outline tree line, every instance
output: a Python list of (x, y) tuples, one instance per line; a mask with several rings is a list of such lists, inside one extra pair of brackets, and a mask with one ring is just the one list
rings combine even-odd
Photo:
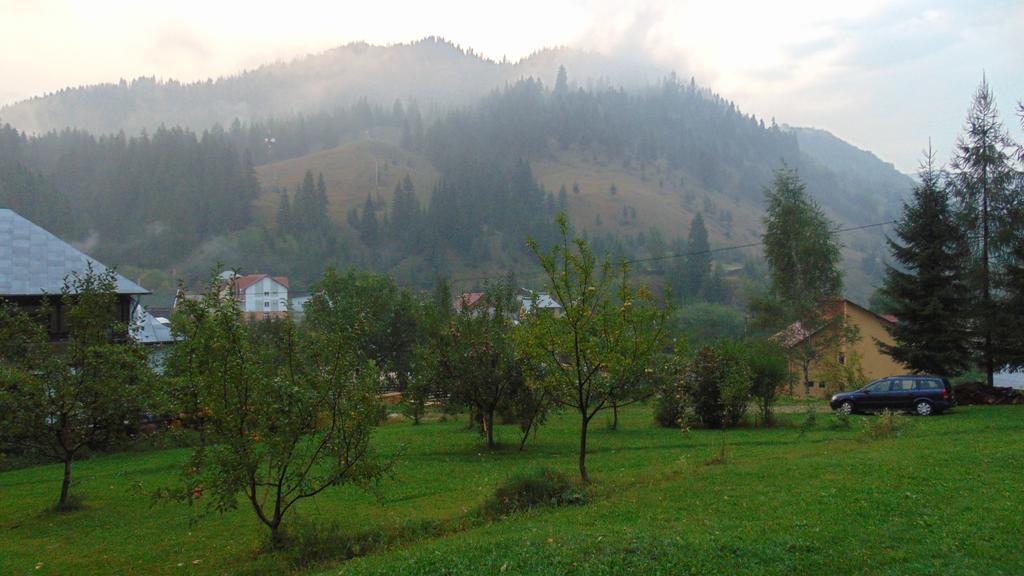
[[(947, 375), (979, 370), (991, 386), (994, 373), (1001, 369), (1024, 370), (1024, 339), (1021, 328), (1024, 317), (1024, 225), (1024, 148), (1014, 141), (1000, 120), (995, 100), (987, 81), (983, 80), (977, 89), (948, 167), (938, 165), (934, 151), (927, 150), (912, 197), (906, 203), (889, 245), (895, 262), (887, 268), (884, 284), (880, 292), (882, 306), (898, 318), (892, 334), (897, 344), (884, 347), (892, 356), (919, 372)], [(1024, 130), (1024, 103), (1017, 106)]]

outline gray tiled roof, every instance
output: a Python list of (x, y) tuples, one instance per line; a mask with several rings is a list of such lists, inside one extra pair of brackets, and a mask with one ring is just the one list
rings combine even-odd
[[(64, 279), (74, 273), (84, 274), (88, 263), (92, 263), (94, 270), (103, 271), (106, 267), (45, 230), (9, 209), (0, 209), (0, 296), (51, 294), (59, 294), (62, 290)], [(118, 274), (116, 288), (118, 294), (149, 294), (148, 290)]]

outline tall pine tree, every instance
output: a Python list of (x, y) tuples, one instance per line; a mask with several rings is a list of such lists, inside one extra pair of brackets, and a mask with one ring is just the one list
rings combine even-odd
[(711, 274), (712, 264), (708, 234), (701, 211), (692, 220), (687, 242), (688, 254), (685, 260), (682, 291), (685, 298), (692, 299), (702, 298), (704, 286)]
[(1000, 120), (994, 97), (984, 77), (975, 94), (964, 128), (964, 132), (958, 139), (952, 165), (953, 192), (959, 203), (961, 217), (974, 241), (970, 278), (975, 279), (972, 288), (976, 295), (972, 315), (975, 347), (981, 367), (986, 372), (987, 384), (992, 385), (994, 372), (997, 366), (996, 349), (1002, 346), (999, 341), (999, 287), (996, 281), (1002, 271), (1000, 266), (1014, 232), (1011, 220), (1013, 208), (1016, 202), (1013, 183), (1015, 176), (1010, 156), (1013, 143)]
[(904, 204), (902, 217), (896, 226), (896, 239), (887, 239), (893, 257), (900, 267), (888, 266), (882, 291), (898, 321), (888, 329), (896, 344), (878, 343), (881, 349), (916, 372), (943, 375), (957, 375), (971, 366), (968, 311), (970, 295), (966, 282), (964, 265), (969, 254), (964, 233), (950, 203), (950, 195), (944, 185), (942, 172), (934, 166), (934, 157), (930, 148), (919, 172), (920, 183), (915, 186), (911, 200)]

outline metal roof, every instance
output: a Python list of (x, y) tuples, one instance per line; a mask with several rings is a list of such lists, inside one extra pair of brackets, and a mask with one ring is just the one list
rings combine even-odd
[(143, 344), (153, 344), (174, 342), (175, 340), (169, 325), (162, 322), (140, 307), (138, 307), (136, 313), (133, 335), (137, 341)]
[[(0, 209), (0, 296), (19, 296), (61, 293), (65, 279), (75, 273), (84, 274), (90, 262), (97, 273), (106, 270), (106, 266), (91, 258), (49, 232), (9, 209)], [(116, 293), (121, 294), (149, 294), (149, 291), (117, 273), (116, 278)]]

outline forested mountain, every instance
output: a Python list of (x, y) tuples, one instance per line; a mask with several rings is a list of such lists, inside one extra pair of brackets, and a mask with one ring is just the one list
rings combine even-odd
[[(298, 288), (319, 277), (326, 265), (363, 267), (391, 273), (402, 283), (426, 287), (440, 274), (457, 273), (470, 277), (528, 271), (534, 262), (524, 241), (529, 236), (543, 243), (554, 238), (553, 215), (562, 210), (598, 250), (627, 258), (655, 258), (639, 271), (664, 276), (665, 283), (683, 291), (686, 259), (660, 260), (666, 253), (687, 251), (692, 222), (699, 220), (712, 247), (756, 242), (760, 238), (764, 190), (774, 170), (784, 165), (798, 168), (812, 195), (842, 224), (866, 224), (892, 218), (911, 181), (885, 163), (825, 133), (780, 127), (742, 112), (738, 105), (673, 74), (629, 88), (590, 80), (555, 58), (592, 65), (599, 61), (577, 52), (547, 50), (515, 65), (487, 61), (444, 42), (430, 39), (415, 44), (384, 48), (354, 45), (287, 64), (276, 64), (221, 81), (191, 85), (140, 83), (71, 90), (4, 111), (54, 106), (50, 119), (80, 117), (109, 135), (66, 129), (31, 137), (9, 126), (0, 130), (0, 200), (65, 237), (83, 242), (102, 260), (193, 280), (202, 277), (215, 262), (291, 276)], [(881, 271), (882, 235), (875, 230), (843, 236), (850, 294), (865, 300)], [(750, 271), (757, 267), (757, 250), (718, 253), (707, 283), (720, 282), (726, 266)], [(531, 69), (544, 68), (546, 81), (530, 78), (505, 83), (505, 78)], [(446, 109), (423, 110), (422, 101), (447, 98), (442, 91), (451, 91)], [(165, 120), (203, 128), (163, 127)], [(416, 70), (397, 81), (391, 70)], [(704, 290), (728, 301), (728, 290)], [(429, 69), (441, 75), (428, 82), (422, 79)], [(244, 115), (229, 102), (246, 101)], [(156, 122), (156, 129), (130, 132)]]
[(494, 88), (522, 78), (537, 77), (550, 84), (560, 63), (572, 69), (583, 86), (611, 85), (633, 87), (654, 81), (668, 72), (651, 65), (567, 48), (545, 49), (517, 62), (493, 62), (443, 39), (429, 37), (413, 43), (383, 46), (355, 43), (290, 61), (270, 64), (232, 76), (191, 83), (144, 77), (107, 84), (69, 88), (0, 108), (0, 119), (32, 134), (72, 127), (103, 135), (124, 131), (130, 135), (162, 125), (186, 127), (198, 132), (218, 123), (226, 127), (236, 118), (244, 122), (302, 115), (310, 116), (352, 105), (361, 100), (389, 105), (395, 100), (416, 101), (427, 111), (442, 111), (474, 103), (478, 98)]

